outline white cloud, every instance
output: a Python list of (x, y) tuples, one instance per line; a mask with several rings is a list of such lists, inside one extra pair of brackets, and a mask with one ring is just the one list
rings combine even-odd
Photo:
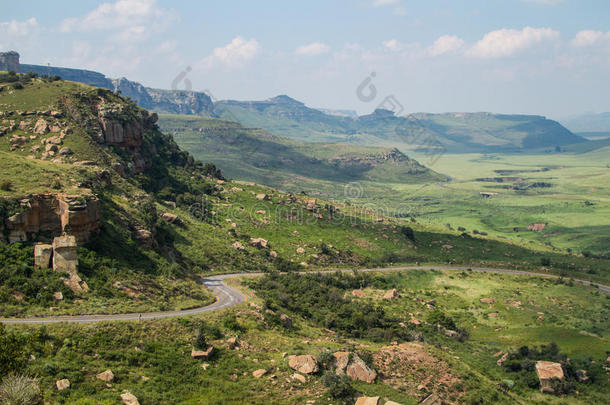
[(25, 47), (30, 47), (35, 42), (40, 30), (38, 23), (36, 18), (30, 18), (23, 21), (12, 20), (4, 22), (0, 22), (0, 50), (13, 50), (20, 51)]
[(223, 47), (218, 47), (213, 50), (212, 54), (204, 59), (201, 64), (205, 68), (211, 68), (217, 66), (223, 66), (231, 68), (236, 68), (241, 67), (254, 58), (260, 51), (261, 47), (257, 40), (254, 38), (247, 40), (239, 35), (229, 43)]
[(87, 32), (97, 30), (107, 30), (118, 31), (113, 39), (129, 41), (135, 41), (147, 38), (150, 33), (161, 32), (172, 22), (177, 19), (176, 13), (162, 8), (157, 5), (156, 0), (118, 0), (113, 3), (103, 3), (86, 15), (81, 17), (64, 19), (60, 25), (60, 31), (65, 33), (74, 32)]
[(461, 49), (464, 45), (464, 41), (460, 38), (454, 35), (443, 35), (436, 40), (428, 49), (429, 54), (433, 56), (437, 56), (448, 53), (456, 52)]
[(396, 39), (390, 39), (392, 40), (383, 41), (382, 44), (385, 48), (391, 51), (398, 51), (402, 49), (403, 48), (403, 44), (402, 44)]
[(9, 36), (27, 36), (29, 35), (38, 29), (38, 24), (36, 18), (30, 18), (24, 21), (13, 20), (6, 22), (0, 22), (0, 33), (2, 37)]
[(299, 55), (310, 56), (314, 56), (319, 55), (330, 52), (330, 47), (323, 43), (315, 42), (307, 45), (299, 46), (294, 52)]
[(471, 56), (482, 58), (496, 58), (507, 57), (545, 41), (555, 40), (559, 38), (559, 32), (549, 28), (538, 28), (526, 27), (521, 30), (509, 29), (502, 29), (490, 32), (484, 35), (484, 37), (472, 46), (467, 53)]
[(610, 31), (606, 32), (590, 30), (584, 30), (577, 33), (573, 40), (571, 41), (572, 45), (579, 47), (584, 47), (591, 46), (603, 41), (610, 41)]

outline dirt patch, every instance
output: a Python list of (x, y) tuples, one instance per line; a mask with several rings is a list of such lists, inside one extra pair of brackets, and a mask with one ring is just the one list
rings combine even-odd
[(456, 395), (454, 385), (460, 381), (459, 377), (453, 374), (447, 363), (429, 354), (425, 346), (418, 343), (404, 343), (399, 345), (385, 346), (373, 356), (374, 367), (378, 372), (378, 378), (388, 385), (414, 396), (423, 398), (433, 392), (445, 398), (450, 393)]

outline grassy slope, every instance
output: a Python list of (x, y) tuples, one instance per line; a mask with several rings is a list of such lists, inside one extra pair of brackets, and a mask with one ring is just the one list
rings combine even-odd
[[(310, 320), (291, 313), (296, 329), (290, 330), (270, 326), (262, 320), (262, 311), (244, 304), (227, 311), (195, 317), (135, 323), (106, 323), (88, 326), (76, 325), (51, 325), (45, 329), (51, 338), (27, 352), (35, 354), (35, 360), (28, 363), (28, 372), (37, 375), (44, 397), (54, 403), (115, 403), (123, 389), (128, 389), (143, 403), (283, 403), (300, 404), (310, 401), (315, 404), (340, 403), (329, 398), (320, 375), (310, 376), (304, 385), (289, 379), (293, 373), (282, 354), (319, 354), (327, 350), (355, 349), (375, 353), (390, 342), (349, 338), (312, 324)], [(423, 321), (432, 312), (415, 299), (436, 300), (436, 306), (456, 320), (459, 326), (469, 331), (471, 338), (463, 342), (448, 338), (425, 326), (411, 329), (424, 334), (427, 342), (419, 344), (434, 361), (395, 365), (396, 370), (406, 366), (407, 374), (391, 385), (385, 380), (391, 375), (381, 375), (375, 384), (355, 383), (355, 388), (364, 395), (378, 395), (405, 404), (415, 404), (428, 392), (439, 392), (443, 399), (471, 403), (478, 400), (487, 403), (601, 403), (608, 394), (609, 384), (604, 380), (591, 384), (577, 384), (578, 394), (560, 397), (544, 395), (520, 382), (505, 395), (496, 388), (502, 380), (515, 380), (516, 375), (496, 365), (495, 352), (513, 350), (523, 345), (546, 344), (553, 341), (573, 359), (591, 356), (598, 361), (605, 359), (606, 342), (610, 336), (607, 324), (594, 314), (608, 312), (608, 300), (593, 289), (563, 285), (528, 277), (470, 273), (413, 271), (375, 276), (373, 284), (364, 289), (365, 297), (356, 300), (382, 306), (389, 315), (408, 323), (410, 312)], [(223, 336), (219, 340), (208, 333), (208, 341), (217, 348), (217, 354), (205, 371), (200, 361), (190, 359), (190, 352), (201, 321), (220, 330)], [(443, 364), (460, 380), (455, 386), (446, 386), (433, 377), (422, 392), (415, 389), (427, 376), (444, 375)], [(94, 376), (107, 369), (112, 369), (116, 379), (108, 388)], [(243, 345), (238, 351), (227, 349), (224, 342), (229, 336), (238, 336)], [(268, 294), (262, 291), (254, 298), (247, 279), (241, 289), (260, 305)], [(386, 288), (397, 288), (401, 298), (389, 301), (380, 298)], [(54, 388), (55, 380), (68, 378), (73, 386), (68, 390), (59, 392)], [(235, 330), (226, 320), (233, 313), (243, 330)], [(251, 372), (261, 368), (269, 370), (267, 375), (259, 379), (252, 377)], [(496, 304), (481, 304), (479, 298), (496, 297)], [(12, 330), (34, 332), (34, 337), (38, 327), (20, 327)], [(498, 318), (487, 317), (489, 312), (499, 312)], [(314, 312), (319, 304), (312, 303), (311, 308)], [(536, 320), (543, 313), (543, 321)]]

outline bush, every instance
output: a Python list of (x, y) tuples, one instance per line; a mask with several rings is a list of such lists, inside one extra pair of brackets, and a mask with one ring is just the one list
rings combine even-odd
[(8, 405), (32, 405), (41, 404), (42, 402), (39, 388), (35, 380), (23, 375), (9, 375), (4, 378), (0, 384), (0, 403)]
[(355, 394), (355, 390), (352, 386), (350, 381), (348, 377), (344, 375), (338, 376), (332, 372), (328, 372), (324, 374), (322, 380), (323, 384), (328, 388), (328, 391), (331, 397), (335, 399), (346, 400), (352, 399)]
[(541, 265), (547, 267), (551, 265), (551, 261), (550, 259), (545, 257), (546, 258), (541, 258), (541, 262), (540, 260)]
[(404, 236), (408, 239), (414, 242), (415, 242), (415, 235), (413, 229), (410, 227), (401, 227), (401, 231)]
[(14, 89), (17, 90), (23, 89), (23, 85), (19, 82), (15, 82), (10, 86)]
[(21, 337), (11, 332), (6, 332), (4, 325), (0, 323), (0, 375), (4, 376), (13, 373), (21, 371), (25, 366), (27, 362), (25, 343)]
[(2, 180), (0, 183), (0, 189), (4, 191), (11, 191), (13, 187), (13, 183), (9, 180)]
[(236, 316), (233, 314), (231, 314), (226, 316), (223, 320), (223, 326), (228, 329), (234, 331), (239, 332), (243, 332), (245, 329), (237, 320)]
[(202, 324), (198, 330), (194, 345), (196, 349), (205, 350), (208, 346), (207, 341), (205, 333), (205, 328)]

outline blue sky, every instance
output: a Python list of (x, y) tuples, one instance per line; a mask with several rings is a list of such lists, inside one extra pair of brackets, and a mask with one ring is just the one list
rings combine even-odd
[[(315, 107), (355, 109), (362, 113), (370, 112), (386, 95), (394, 95), (408, 112), (482, 111), (540, 114), (558, 118), (589, 111), (610, 111), (610, 3), (606, 0), (493, 0), (449, 1), (374, 0), (293, 2), (287, 1), (202, 1), (122, 0), (105, 2), (80, 0), (56, 2), (11, 2), (4, 5), (0, 23), (0, 49), (20, 51), (22, 63), (44, 64), (97, 70), (111, 77), (126, 77), (152, 87), (169, 88), (174, 78), (189, 66), (187, 77), (195, 90), (207, 90), (217, 99), (263, 99), (280, 94), (287, 94)], [(374, 101), (364, 102), (356, 96), (356, 87), (374, 71), (373, 83), (379, 95)]]

